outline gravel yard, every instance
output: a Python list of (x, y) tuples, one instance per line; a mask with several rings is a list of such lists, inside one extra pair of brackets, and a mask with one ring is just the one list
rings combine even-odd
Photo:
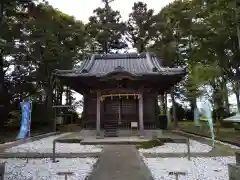
[(29, 163), (26, 163), (26, 159), (6, 159), (0, 161), (6, 162), (6, 165), (5, 180), (60, 180), (65, 178), (63, 177), (59, 177), (56, 172), (72, 172), (75, 174), (71, 177), (68, 177), (69, 180), (84, 180), (88, 174), (92, 171), (93, 165), (96, 163), (97, 159), (93, 158), (85, 158), (67, 159), (61, 158), (63, 159), (57, 159), (61, 161), (57, 163), (51, 163), (53, 162), (49, 159), (29, 159)]
[[(182, 153), (187, 152), (187, 146), (186, 144), (178, 143), (166, 143), (162, 146), (158, 146), (153, 148), (147, 149), (140, 149), (138, 150), (142, 153)], [(200, 142), (194, 140), (190, 140), (190, 152), (200, 152), (198, 153), (204, 152), (208, 152), (212, 150), (212, 147), (208, 145), (200, 143)]]
[(234, 163), (235, 161), (235, 157), (229, 156), (231, 157), (225, 157), (199, 158), (193, 158), (189, 161), (185, 158), (143, 158), (143, 159), (145, 163), (148, 167), (151, 172), (154, 179), (155, 180), (175, 180), (175, 177), (171, 175), (168, 175), (169, 171), (182, 171), (187, 173), (186, 176), (179, 176), (179, 180), (227, 180), (228, 178), (228, 169), (227, 164), (230, 163)]
[[(64, 134), (58, 135), (45, 138), (35, 141), (26, 143), (18, 146), (15, 146), (4, 151), (7, 152), (14, 152), (12, 153), (21, 152), (27, 152), (46, 153), (52, 153), (53, 144), (53, 140), (63, 137), (69, 134), (70, 133), (66, 133)], [(56, 146), (56, 152), (59, 153), (82, 153), (89, 152), (87, 153), (96, 152), (100, 152), (103, 150), (100, 147), (91, 145), (82, 145), (75, 143), (57, 143)]]

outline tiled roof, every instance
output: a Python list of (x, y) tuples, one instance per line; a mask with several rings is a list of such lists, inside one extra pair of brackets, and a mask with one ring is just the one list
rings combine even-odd
[(128, 54), (109, 54), (99, 55), (101, 54), (94, 55), (89, 59), (85, 60), (80, 67), (74, 70), (57, 70), (55, 74), (62, 76), (103, 76), (113, 72), (120, 71), (124, 71), (132, 74), (138, 76), (136, 75), (157, 74), (166, 74), (170, 75), (175, 74), (181, 74), (185, 72), (185, 70), (181, 68), (166, 68), (162, 67), (161, 60), (157, 58), (154, 54), (150, 53), (143, 53), (139, 54), (135, 53)]

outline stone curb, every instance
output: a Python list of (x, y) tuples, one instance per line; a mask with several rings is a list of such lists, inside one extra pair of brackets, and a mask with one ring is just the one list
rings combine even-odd
[(145, 176), (147, 180), (154, 180), (154, 179), (151, 172), (145, 163), (142, 156), (141, 155), (138, 151), (139, 150), (136, 150), (136, 154), (140, 161), (141, 162), (140, 167), (142, 171), (144, 171)]
[(102, 152), (100, 152), (97, 160), (95, 164), (93, 165), (92, 170), (85, 178), (84, 180), (89, 180), (89, 177), (97, 171), (99, 164), (100, 160), (99, 156), (100, 158), (101, 153), (104, 153), (104, 149), (103, 148)]
[[(186, 158), (189, 156), (185, 153), (140, 153), (146, 158), (165, 158), (178, 157), (176, 158), (181, 157)], [(217, 156), (211, 153), (191, 153), (191, 157), (219, 157), (226, 156), (226, 157), (230, 155), (225, 155)]]
[[(210, 140), (212, 139), (207, 136), (203, 135), (201, 135), (194, 133), (186, 131), (179, 130), (175, 130), (171, 132), (176, 133), (180, 133), (193, 136), (200, 137), (206, 140)], [(240, 144), (234, 143), (228, 141), (218, 140), (220, 139), (215, 139), (215, 142), (220, 143), (230, 146), (235, 146), (239, 148), (240, 148)]]
[[(84, 140), (79, 144), (84, 145), (135, 145), (139, 143), (143, 142), (145, 141), (121, 141), (117, 142), (117, 140), (115, 141), (102, 141), (90, 142), (86, 141), (86, 143)], [(148, 141), (147, 139), (146, 141)]]
[[(32, 158), (30, 159), (39, 158), (52, 158), (52, 153), (31, 153), (27, 152), (29, 153), (0, 153), (0, 158), (4, 159), (13, 158)], [(83, 158), (92, 157), (96, 158), (100, 156), (100, 153), (56, 153), (55, 156), (57, 158)]]
[(51, 132), (49, 133), (43, 134), (31, 137), (30, 138), (26, 140), (22, 139), (23, 140), (18, 140), (10, 142), (4, 143), (5, 144), (0, 144), (0, 148), (4, 148), (10, 146), (14, 145), (13, 146), (21, 144), (21, 143), (25, 143), (27, 141), (36, 141), (36, 140), (50, 136), (61, 134), (61, 132)]

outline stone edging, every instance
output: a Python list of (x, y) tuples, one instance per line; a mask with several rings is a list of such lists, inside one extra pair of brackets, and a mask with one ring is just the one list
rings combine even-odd
[(138, 151), (137, 149), (136, 151), (136, 155), (139, 159), (141, 163), (140, 166), (141, 169), (145, 171), (144, 173), (146, 177), (147, 180), (154, 180), (154, 179), (148, 167), (145, 163), (143, 159), (143, 155), (142, 157), (141, 155)]
[[(202, 138), (207, 140), (211, 140), (212, 139), (207, 136), (197, 134), (185, 131), (179, 130), (174, 130), (171, 132), (175, 132), (178, 133), (178, 132), (180, 133), (189, 135)], [(215, 139), (215, 142), (220, 143), (224, 145), (232, 146), (236, 146), (236, 148), (240, 148), (240, 144), (237, 144), (226, 141), (222, 141), (222, 140)]]
[[(169, 158), (174, 157), (181, 158), (179, 157), (186, 158), (188, 157), (186, 153), (140, 153), (146, 158)], [(212, 154), (214, 153), (209, 152), (203, 153), (194, 152), (192, 153), (191, 154), (191, 158), (194, 157), (215, 157), (230, 156), (228, 155), (222, 155), (220, 156)]]
[[(29, 153), (30, 152), (26, 153), (0, 153), (0, 158), (4, 159), (13, 158), (32, 158), (30, 159), (39, 158), (52, 158), (53, 154), (51, 153), (33, 153), (35, 152)], [(56, 153), (55, 156), (57, 158), (88, 158), (86, 157), (98, 158), (100, 154), (101, 153)]]
[(99, 153), (99, 156), (96, 162), (93, 166), (92, 169), (92, 171), (86, 176), (84, 180), (89, 180), (89, 177), (97, 171), (99, 165), (100, 159), (101, 158), (99, 158), (101, 154), (102, 153), (103, 153), (104, 150), (102, 150), (102, 152)]
[(35, 141), (40, 139), (43, 138), (55, 135), (61, 134), (61, 132), (52, 132), (44, 134), (43, 134), (31, 137), (29, 139), (25, 140), (23, 139), (10, 142), (4, 143), (5, 144), (0, 144), (0, 148), (7, 148), (22, 144), (29, 141), (32, 142), (30, 141)]

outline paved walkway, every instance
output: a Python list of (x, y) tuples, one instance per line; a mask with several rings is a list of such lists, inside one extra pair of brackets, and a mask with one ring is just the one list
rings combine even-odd
[(102, 153), (97, 164), (96, 165), (92, 173), (88, 178), (88, 180), (153, 180), (152, 176), (151, 176), (150, 172), (142, 160), (135, 147), (130, 145), (109, 145), (104, 148)]

